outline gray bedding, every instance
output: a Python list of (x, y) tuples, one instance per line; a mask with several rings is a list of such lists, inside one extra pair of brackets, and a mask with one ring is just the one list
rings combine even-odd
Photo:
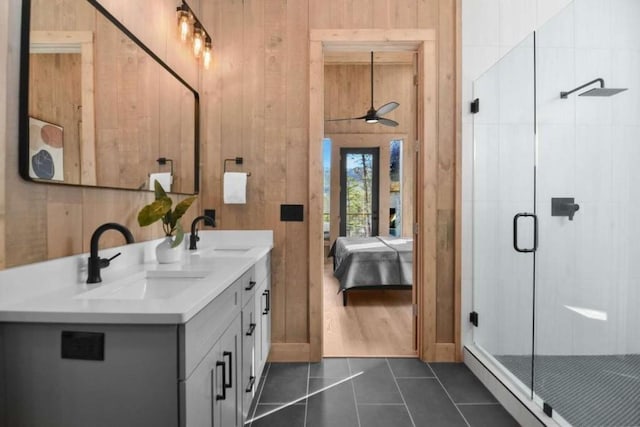
[(396, 286), (412, 286), (413, 241), (411, 238), (383, 237), (339, 237), (336, 241), (332, 251), (334, 258), (334, 276), (340, 281), (340, 290), (345, 291), (353, 288), (364, 287), (370, 288)]

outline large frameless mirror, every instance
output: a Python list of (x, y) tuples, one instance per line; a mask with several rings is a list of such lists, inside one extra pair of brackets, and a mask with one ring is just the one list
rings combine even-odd
[(23, 178), (34, 182), (140, 190), (152, 189), (153, 180), (158, 179), (165, 188), (174, 193), (193, 194), (198, 192), (199, 115), (199, 98), (197, 92), (98, 3), (93, 0), (23, 0), (20, 100), (20, 173)]

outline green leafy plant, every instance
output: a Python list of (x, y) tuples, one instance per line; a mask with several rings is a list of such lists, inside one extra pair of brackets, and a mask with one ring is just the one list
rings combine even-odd
[(172, 248), (178, 247), (184, 238), (184, 231), (179, 220), (186, 212), (191, 205), (196, 200), (196, 196), (188, 197), (177, 204), (172, 211), (173, 201), (166, 193), (158, 181), (156, 180), (154, 184), (155, 196), (155, 200), (151, 203), (143, 207), (138, 214), (138, 222), (140, 226), (148, 226), (162, 219), (163, 229), (167, 238), (176, 235), (171, 245)]

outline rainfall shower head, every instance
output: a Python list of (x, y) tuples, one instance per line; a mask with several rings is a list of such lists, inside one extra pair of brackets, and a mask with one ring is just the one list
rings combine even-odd
[(594, 83), (600, 83), (600, 88), (594, 88), (580, 94), (578, 96), (601, 97), (607, 97), (612, 96), (619, 93), (627, 90), (627, 88), (604, 88), (605, 84), (603, 78), (597, 78), (574, 89), (570, 91), (566, 92), (561, 92), (560, 97), (565, 100), (569, 95), (586, 87)]
[(599, 97), (607, 97), (615, 95), (619, 93), (627, 90), (627, 88), (596, 88), (589, 90), (578, 95), (578, 96)]

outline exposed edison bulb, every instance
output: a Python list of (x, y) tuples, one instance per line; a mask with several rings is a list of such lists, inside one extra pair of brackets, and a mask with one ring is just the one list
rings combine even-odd
[(199, 58), (203, 52), (205, 40), (204, 39), (204, 30), (197, 24), (195, 25), (193, 36), (193, 51), (195, 58)]
[(186, 42), (191, 34), (191, 23), (192, 21), (190, 13), (184, 5), (177, 8), (178, 26), (179, 35), (182, 42)]
[(211, 41), (207, 36), (207, 40), (205, 41), (205, 45), (203, 53), (203, 65), (206, 70), (208, 70), (210, 66), (212, 58), (211, 46)]

